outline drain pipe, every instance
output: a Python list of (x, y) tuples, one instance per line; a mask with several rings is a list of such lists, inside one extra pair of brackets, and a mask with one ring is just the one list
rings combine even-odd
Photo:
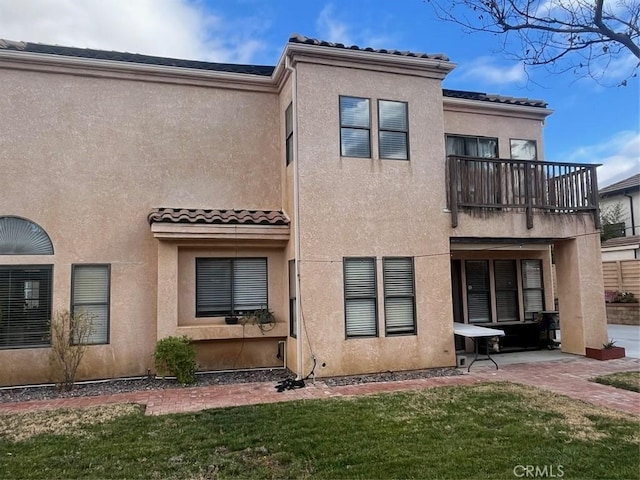
[(291, 74), (292, 96), (292, 119), (294, 131), (293, 134), (293, 149), (294, 189), (293, 201), (294, 219), (294, 253), (295, 275), (296, 301), (296, 374), (296, 379), (301, 379), (303, 375), (302, 324), (300, 280), (300, 219), (299, 196), (299, 176), (298, 153), (298, 135), (297, 112), (297, 72), (291, 63), (291, 58), (288, 54), (285, 58), (285, 67)]

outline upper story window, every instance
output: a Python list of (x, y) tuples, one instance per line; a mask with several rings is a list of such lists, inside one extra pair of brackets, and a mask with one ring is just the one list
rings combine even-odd
[(285, 125), (286, 165), (292, 164), (293, 159), (293, 123), (292, 104), (290, 103), (285, 112)]
[(267, 258), (196, 258), (196, 317), (205, 317), (235, 315), (240, 315), (268, 307), (267, 290)]
[(371, 158), (371, 131), (370, 100), (366, 98), (340, 96), (340, 127), (341, 149), (341, 156), (352, 157)]
[(406, 102), (402, 102), (383, 100), (378, 100), (378, 107), (379, 139), (379, 153), (381, 159), (390, 159), (409, 160), (408, 147), (408, 107)]
[(521, 160), (537, 160), (537, 148), (536, 141), (532, 140), (514, 139), (510, 139), (510, 153), (512, 159)]
[(53, 255), (53, 245), (47, 233), (38, 225), (28, 220), (19, 217), (11, 216), (4, 216), (0, 218), (0, 255)]
[(464, 136), (454, 135), (446, 135), (446, 154), (450, 155), (467, 156), (485, 158), (498, 158), (498, 139), (489, 137)]

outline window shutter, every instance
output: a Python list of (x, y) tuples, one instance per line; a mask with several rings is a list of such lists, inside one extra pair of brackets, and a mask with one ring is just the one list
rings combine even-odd
[(490, 322), (491, 318), (490, 314), (489, 291), (489, 282), (488, 261), (466, 261), (466, 268), (467, 298), (468, 319), (470, 323), (479, 322)]
[(196, 316), (208, 316), (223, 315), (231, 313), (232, 307), (232, 290), (231, 283), (232, 265), (230, 259), (217, 259), (201, 258), (196, 260)]
[(413, 262), (412, 258), (388, 258), (383, 260), (383, 276), (385, 296), (385, 312), (386, 330), (387, 334), (400, 334), (415, 333), (414, 283)]
[(347, 337), (360, 336), (373, 336), (377, 335), (376, 288), (376, 272), (375, 259), (364, 258), (362, 259), (345, 259), (344, 264), (346, 331)]
[(516, 262), (513, 260), (496, 260), (494, 263), (494, 268), (496, 295), (497, 321), (518, 321), (518, 295)]
[(103, 344), (108, 342), (109, 336), (109, 267), (106, 265), (78, 265), (73, 267), (73, 275), (72, 284), (73, 296), (72, 300), (73, 306), (73, 313), (80, 312), (85, 312), (91, 316), (92, 324), (92, 332), (85, 342), (89, 344)]
[(235, 259), (233, 277), (233, 296), (234, 310), (240, 312), (246, 312), (261, 309), (268, 308), (267, 291), (267, 261), (264, 257), (254, 259)]

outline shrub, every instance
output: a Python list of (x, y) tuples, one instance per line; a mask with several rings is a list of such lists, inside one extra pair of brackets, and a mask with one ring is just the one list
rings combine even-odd
[(195, 350), (189, 338), (185, 336), (179, 337), (172, 336), (162, 339), (157, 342), (154, 354), (155, 368), (161, 375), (168, 374), (176, 377), (177, 381), (184, 385), (195, 383), (195, 373), (197, 369), (195, 361)]
[(637, 300), (632, 292), (627, 292), (615, 291), (605, 290), (605, 303), (638, 303), (638, 298)]
[(54, 381), (60, 391), (70, 391), (75, 381), (77, 370), (86, 351), (88, 341), (93, 331), (94, 315), (84, 311), (79, 311), (72, 314), (66, 309), (55, 313), (50, 323), (51, 347), (49, 362), (53, 372)]

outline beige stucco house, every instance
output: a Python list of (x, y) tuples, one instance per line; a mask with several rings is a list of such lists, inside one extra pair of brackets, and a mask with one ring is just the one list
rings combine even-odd
[[(1, 110), (0, 165), (0, 385), (11, 385), (50, 381), (48, 323), (53, 311), (85, 309), (95, 314), (96, 326), (79, 375), (84, 379), (139, 375), (153, 369), (152, 353), (158, 338), (185, 334), (194, 340), (201, 370), (286, 366), (299, 375), (327, 376), (456, 365), (453, 321), (490, 326), (521, 325), (538, 311), (553, 308), (551, 245), (554, 251), (564, 351), (578, 354), (607, 340), (598, 226), (596, 166), (543, 162), (542, 126), (551, 111), (540, 101), (442, 89), (441, 80), (456, 66), (444, 56), (348, 47), (293, 35), (275, 67), (218, 64), (27, 43), (0, 41)], [(226, 325), (225, 317), (268, 307), (277, 320), (268, 330), (252, 324)]]

